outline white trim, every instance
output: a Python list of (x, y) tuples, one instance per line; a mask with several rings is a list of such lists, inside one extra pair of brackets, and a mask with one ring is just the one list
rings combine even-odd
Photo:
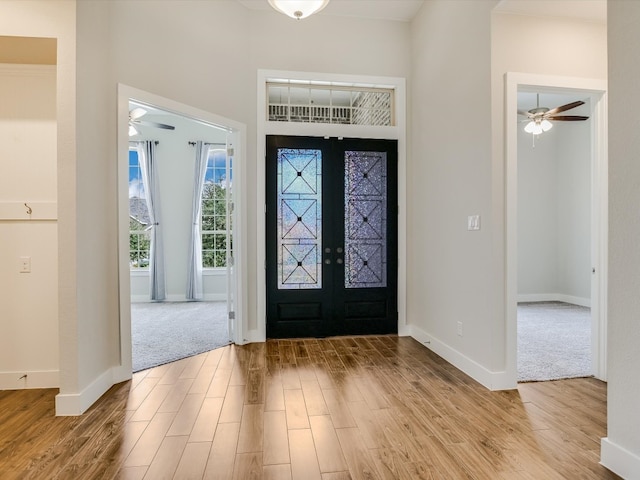
[[(49, 371), (27, 371), (5, 372), (0, 372), (0, 390), (38, 389), (43, 388), (59, 388), (59, 370), (51, 370)], [(20, 378), (26, 376), (25, 378)]]
[(39, 77), (56, 75), (57, 69), (57, 65), (27, 64), (14, 64), (0, 63), (0, 75), (5, 76), (18, 76)]
[(592, 264), (596, 271), (592, 284), (592, 354), (595, 378), (606, 379), (606, 318), (607, 224), (607, 160), (606, 141), (607, 137), (606, 96), (607, 84), (605, 80), (553, 76), (508, 72), (505, 76), (505, 211), (506, 226), (505, 233), (505, 257), (506, 287), (505, 302), (506, 324), (506, 371), (513, 384), (517, 384), (517, 201), (517, 94), (519, 88), (531, 88), (537, 91), (562, 92), (578, 92), (590, 96), (592, 112), (592, 213)]
[[(203, 295), (203, 301), (207, 302), (211, 302), (226, 301), (227, 297), (226, 293), (208, 293)], [(186, 299), (185, 295), (178, 295), (174, 294), (172, 295), (167, 295), (165, 302), (177, 302), (192, 303), (192, 301)], [(130, 303), (152, 303), (148, 295), (130, 295)]]
[(430, 335), (415, 325), (410, 325), (411, 335), (414, 339), (441, 357), (461, 371), (490, 390), (502, 390), (513, 389), (514, 386), (507, 372), (493, 372), (488, 370), (478, 363), (441, 341), (435, 337)]
[[(82, 414), (92, 405), (113, 385), (121, 381), (119, 368), (113, 368), (106, 371), (94, 380), (92, 383), (79, 393), (71, 394), (58, 394), (55, 398), (55, 406), (56, 416), (73, 416)], [(127, 378), (132, 377), (130, 372)]]
[(571, 304), (591, 308), (591, 299), (572, 296), (563, 294), (550, 293), (548, 294), (518, 294), (517, 299), (517, 303), (524, 302), (562, 302)]
[[(256, 302), (257, 308), (256, 329), (247, 332), (244, 339), (248, 342), (261, 342), (266, 340), (266, 247), (264, 206), (266, 197), (265, 186), (266, 173), (265, 169), (266, 135), (319, 136), (382, 139), (397, 140), (398, 144), (398, 289), (398, 332), (402, 335), (408, 335), (406, 311), (406, 276), (407, 264), (406, 241), (407, 222), (406, 173), (407, 150), (406, 113), (406, 82), (405, 78), (287, 71), (257, 70), (257, 160), (256, 171), (257, 193), (257, 244), (256, 248), (257, 294)], [(266, 82), (274, 79), (285, 79), (310, 81), (333, 82), (337, 84), (352, 84), (378, 86), (394, 89), (395, 94), (395, 126), (373, 126), (271, 122), (267, 120)]]
[(600, 464), (626, 480), (636, 480), (640, 479), (640, 457), (626, 449), (612, 442), (606, 437), (601, 439), (601, 459)]
[(129, 102), (130, 98), (141, 103), (156, 106), (164, 110), (219, 128), (235, 135), (238, 140), (235, 145), (234, 164), (234, 241), (237, 246), (235, 288), (237, 294), (235, 324), (235, 338), (231, 340), (240, 344), (247, 322), (246, 316), (248, 300), (248, 290), (246, 286), (245, 260), (247, 255), (246, 226), (246, 206), (243, 196), (247, 194), (245, 172), (246, 126), (242, 123), (123, 84), (118, 84), (117, 136), (118, 154), (118, 220), (119, 240), (118, 244), (119, 262), (120, 328), (120, 370), (130, 373), (132, 369), (131, 348), (131, 328), (129, 251), (128, 161), (129, 141), (128, 132)]

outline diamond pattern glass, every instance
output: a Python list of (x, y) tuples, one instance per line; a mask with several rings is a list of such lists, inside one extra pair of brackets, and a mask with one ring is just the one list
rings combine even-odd
[(322, 289), (321, 246), (322, 215), (321, 178), (322, 159), (321, 150), (279, 148), (277, 155), (278, 207), (277, 218), (278, 240), (278, 289)]
[(387, 212), (387, 180), (387, 158), (385, 152), (368, 152), (346, 151), (345, 157), (345, 288), (375, 288), (386, 287), (387, 254), (386, 250)]

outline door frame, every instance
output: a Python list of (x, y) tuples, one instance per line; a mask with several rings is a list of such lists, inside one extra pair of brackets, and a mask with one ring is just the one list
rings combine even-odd
[(129, 140), (128, 134), (129, 104), (130, 99), (154, 106), (181, 116), (226, 130), (235, 137), (233, 173), (234, 179), (233, 197), (234, 205), (233, 232), (236, 255), (235, 264), (234, 292), (227, 292), (227, 296), (234, 294), (235, 317), (232, 342), (241, 344), (246, 326), (246, 318), (248, 293), (245, 282), (246, 276), (245, 269), (247, 255), (246, 238), (246, 203), (243, 199), (246, 191), (245, 157), (246, 145), (246, 125), (142, 90), (122, 84), (118, 84), (117, 103), (117, 141), (118, 231), (118, 268), (119, 290), (120, 364), (118, 368), (122, 378), (130, 378), (132, 370), (130, 279), (129, 258), (129, 231), (128, 162)]
[(505, 142), (506, 194), (505, 198), (506, 220), (506, 246), (505, 251), (506, 285), (505, 303), (506, 323), (506, 364), (508, 377), (513, 385), (517, 384), (517, 280), (518, 275), (517, 256), (517, 207), (518, 203), (517, 180), (517, 160), (517, 95), (519, 89), (533, 89), (555, 93), (566, 91), (582, 94), (589, 97), (591, 102), (591, 195), (591, 262), (595, 272), (592, 276), (591, 286), (592, 350), (592, 373), (597, 379), (606, 380), (607, 279), (608, 225), (607, 91), (607, 82), (604, 80), (507, 72), (505, 76)]
[[(388, 334), (397, 333), (397, 141), (393, 140), (286, 136), (267, 136), (267, 225), (267, 334), (272, 338), (289, 338), (299, 336), (327, 336)], [(281, 176), (279, 155), (280, 149), (301, 149), (321, 153), (320, 168), (322, 177), (320, 190), (321, 218), (321, 232), (318, 255), (314, 257), (314, 265), (320, 260), (321, 282), (319, 287), (281, 288), (279, 250), (285, 240), (276, 234), (281, 220), (280, 213)], [(347, 153), (352, 151), (363, 152), (385, 152), (385, 186), (384, 201), (386, 216), (382, 240), (385, 244), (384, 286), (367, 285), (359, 287), (346, 285), (349, 250), (346, 221), (349, 217), (345, 201), (348, 194), (345, 182), (348, 162)], [(292, 303), (308, 312), (313, 310), (314, 316), (283, 320), (281, 315)], [(384, 312), (369, 310), (366, 317), (349, 314), (346, 307), (350, 305), (372, 308), (370, 302), (380, 305), (384, 300)], [(322, 305), (319, 311), (314, 309), (318, 304)], [(334, 250), (340, 246), (344, 250)]]
[[(257, 124), (256, 201), (257, 247), (256, 266), (257, 285), (256, 294), (256, 323), (249, 326), (244, 340), (248, 342), (264, 342), (266, 338), (266, 227), (265, 211), (266, 205), (266, 172), (265, 163), (267, 135), (339, 137), (397, 140), (398, 144), (398, 288), (398, 336), (409, 336), (411, 332), (406, 322), (406, 266), (407, 262), (406, 243), (407, 220), (406, 173), (407, 146), (406, 133), (406, 82), (404, 78), (394, 77), (383, 77), (269, 70), (257, 70)], [(361, 85), (389, 88), (395, 91), (395, 126), (374, 126), (271, 122), (267, 120), (267, 103), (266, 82), (279, 79), (327, 82), (339, 85)]]

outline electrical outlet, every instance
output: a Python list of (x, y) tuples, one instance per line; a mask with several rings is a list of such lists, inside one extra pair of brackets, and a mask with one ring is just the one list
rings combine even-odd
[(463, 323), (459, 321), (457, 323), (457, 335), (459, 336), (463, 336)]
[(31, 271), (31, 257), (25, 256), (19, 258), (19, 272), (22, 273), (30, 273)]

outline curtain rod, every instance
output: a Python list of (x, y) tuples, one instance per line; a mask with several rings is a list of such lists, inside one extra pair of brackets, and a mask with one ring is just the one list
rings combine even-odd
[[(220, 143), (204, 142), (204, 145), (222, 146), (226, 146), (228, 144), (224, 143)], [(197, 142), (189, 141), (189, 145), (194, 146), (195, 146)]]

